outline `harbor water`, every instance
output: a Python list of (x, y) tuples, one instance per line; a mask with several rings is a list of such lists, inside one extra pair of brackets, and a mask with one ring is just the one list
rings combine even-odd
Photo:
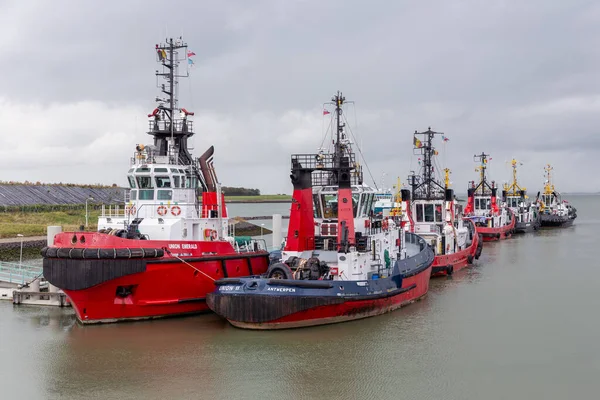
[[(77, 325), (72, 309), (14, 306), (9, 302), (0, 302), (0, 389), (5, 399), (290, 399), (536, 399), (597, 398), (600, 391), (600, 321), (598, 314), (600, 279), (596, 250), (600, 237), (600, 196), (563, 196), (579, 210), (574, 226), (517, 236), (502, 242), (485, 244), (481, 258), (474, 265), (448, 278), (434, 279), (426, 299), (386, 315), (335, 325), (284, 331), (248, 331), (237, 329), (212, 314), (182, 318), (93, 326)], [(289, 215), (289, 204), (229, 205), (230, 215)], [(251, 222), (269, 224), (269, 220)]]

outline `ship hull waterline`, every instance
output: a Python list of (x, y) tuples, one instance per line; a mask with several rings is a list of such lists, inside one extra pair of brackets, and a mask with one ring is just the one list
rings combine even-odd
[(574, 221), (574, 219), (570, 218), (562, 218), (558, 217), (546, 218), (542, 217), (541, 222), (541, 227), (568, 227), (573, 225)]
[[(88, 247), (53, 247), (43, 249), (44, 277), (52, 284), (65, 292), (74, 308), (77, 319), (81, 324), (109, 323), (180, 316), (210, 312), (206, 304), (206, 294), (215, 289), (214, 281), (221, 278), (249, 276), (264, 273), (269, 263), (268, 252), (244, 253), (225, 253), (218, 251), (227, 247), (227, 242), (211, 242), (198, 245), (199, 251), (194, 250), (191, 256), (182, 257), (172, 256), (166, 252), (159, 258), (117, 259), (67, 258), (68, 254), (97, 251)], [(84, 233), (90, 243), (106, 242), (99, 250), (105, 253), (116, 249), (120, 251), (127, 249), (132, 242), (147, 249), (166, 248), (173, 243), (158, 241), (136, 241), (112, 237), (105, 235)], [(210, 249), (214, 251), (214, 255), (202, 257), (200, 253)]]
[[(224, 318), (232, 325), (239, 328), (259, 330), (269, 330), (308, 327), (356, 320), (388, 313), (410, 304), (424, 297), (428, 292), (434, 255), (430, 247), (416, 259), (403, 260), (402, 267), (395, 266), (397, 272), (390, 277), (363, 281), (318, 280), (314, 281), (253, 278), (222, 280), (216, 283), (218, 288), (207, 295), (207, 305), (218, 315)], [(400, 267), (404, 272), (400, 273)]]
[(533, 222), (518, 222), (515, 224), (514, 233), (530, 233), (536, 231), (540, 228), (541, 225), (539, 221), (535, 221)]
[(432, 277), (448, 276), (463, 269), (473, 263), (474, 259), (478, 259), (481, 252), (481, 248), (483, 243), (482, 236), (475, 234), (471, 245), (467, 248), (455, 253), (447, 255), (436, 255), (434, 261), (432, 268)]
[(498, 227), (476, 226), (477, 233), (482, 235), (484, 242), (490, 242), (508, 239), (511, 237), (515, 227), (515, 219), (513, 215), (509, 224)]

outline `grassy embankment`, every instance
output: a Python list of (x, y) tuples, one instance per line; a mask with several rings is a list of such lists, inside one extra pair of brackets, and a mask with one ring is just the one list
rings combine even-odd
[[(0, 212), (0, 238), (13, 238), (20, 234), (27, 236), (42, 236), (47, 234), (46, 230), (48, 225), (60, 225), (64, 231), (71, 230), (78, 230), (80, 226), (85, 224), (85, 209), (73, 209), (71, 210), (28, 212), (15, 211), (11, 212)], [(88, 213), (88, 230), (95, 230), (97, 227), (97, 220), (101, 210), (96, 210), (90, 209)]]
[[(21, 234), (25, 236), (41, 236), (46, 235), (47, 226), (52, 225), (57, 225), (62, 226), (62, 231), (74, 230), (78, 230), (80, 226), (85, 224), (85, 207), (81, 205), (63, 206), (40, 206), (10, 207), (0, 208), (0, 238), (16, 238), (17, 234)], [(226, 196), (226, 202), (234, 203), (286, 202), (291, 200), (291, 196), (285, 195), (262, 195), (258, 196)], [(88, 230), (97, 230), (97, 220), (100, 213), (100, 208), (96, 209), (90, 205), (88, 216)]]

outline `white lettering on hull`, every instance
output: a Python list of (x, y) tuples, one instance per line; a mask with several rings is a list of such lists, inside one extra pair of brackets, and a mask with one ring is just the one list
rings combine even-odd
[(174, 243), (176, 244), (170, 244), (167, 246), (171, 249), (197, 249), (197, 244), (187, 244), (189, 243), (180, 244)]
[(286, 292), (294, 292), (297, 290), (294, 288), (289, 288), (273, 287), (269, 287), (268, 286), (267, 291)]

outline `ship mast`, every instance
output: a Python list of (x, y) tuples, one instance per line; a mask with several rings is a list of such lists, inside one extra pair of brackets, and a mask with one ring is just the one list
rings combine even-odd
[[(158, 156), (169, 156), (169, 163), (178, 163), (191, 166), (194, 162), (187, 148), (187, 139), (193, 135), (192, 122), (187, 120), (188, 116), (195, 115), (183, 108), (179, 110), (177, 97), (178, 89), (178, 82), (177, 78), (189, 76), (188, 72), (181, 76), (178, 72), (179, 63), (187, 57), (187, 43), (183, 42), (181, 38), (175, 40), (171, 38), (164, 43), (155, 45), (158, 61), (162, 67), (162, 71), (156, 70), (157, 85), (166, 98), (157, 97), (158, 106), (149, 117), (155, 117), (150, 122), (150, 129), (148, 133), (154, 137), (154, 144), (158, 151)], [(163, 78), (167, 83), (159, 83), (159, 78)], [(181, 118), (176, 117), (176, 112), (181, 112)], [(184, 55), (180, 54), (182, 49)]]
[[(437, 152), (432, 144), (435, 135), (443, 135), (443, 133), (432, 131), (430, 127), (424, 132), (419, 132), (415, 131), (413, 140), (414, 148), (418, 154), (423, 156), (422, 179), (418, 180), (415, 174), (411, 174), (409, 178), (412, 188), (412, 194), (414, 199), (421, 198), (428, 200), (435, 198), (443, 198), (443, 190), (445, 189), (434, 177), (433, 157)], [(420, 140), (418, 136), (422, 136), (424, 140)]]
[(519, 164), (517, 160), (516, 159), (512, 159), (511, 164), (513, 171), (513, 180), (511, 185), (506, 184), (504, 185), (504, 189), (507, 193), (507, 194), (512, 196), (516, 196), (518, 195), (517, 190), (521, 191), (525, 191), (527, 189), (524, 187), (522, 188), (518, 185), (517, 180), (517, 165)]
[(549, 164), (547, 164), (544, 168), (547, 177), (544, 188), (544, 193), (547, 194), (553, 194), (554, 190), (555, 190), (551, 180), (551, 170), (554, 168)]
[(345, 99), (339, 91), (332, 99), (336, 106), (335, 110), (336, 114), (336, 139), (334, 153), (334, 165), (339, 168), (340, 166), (341, 158), (343, 157), (344, 147), (342, 143), (341, 139), (345, 139), (345, 135), (343, 131), (345, 124), (341, 122), (342, 108), (341, 108), (345, 100)]
[(477, 169), (480, 173), (480, 181), (478, 185), (474, 188), (475, 193), (481, 187), (481, 194), (484, 195), (486, 187), (490, 190), (494, 188), (495, 183), (493, 180), (491, 186), (486, 182), (486, 176), (485, 172), (487, 168), (488, 158), (491, 154), (486, 154), (483, 152), (478, 155), (474, 155), (474, 160), (480, 162), (480, 167)]

